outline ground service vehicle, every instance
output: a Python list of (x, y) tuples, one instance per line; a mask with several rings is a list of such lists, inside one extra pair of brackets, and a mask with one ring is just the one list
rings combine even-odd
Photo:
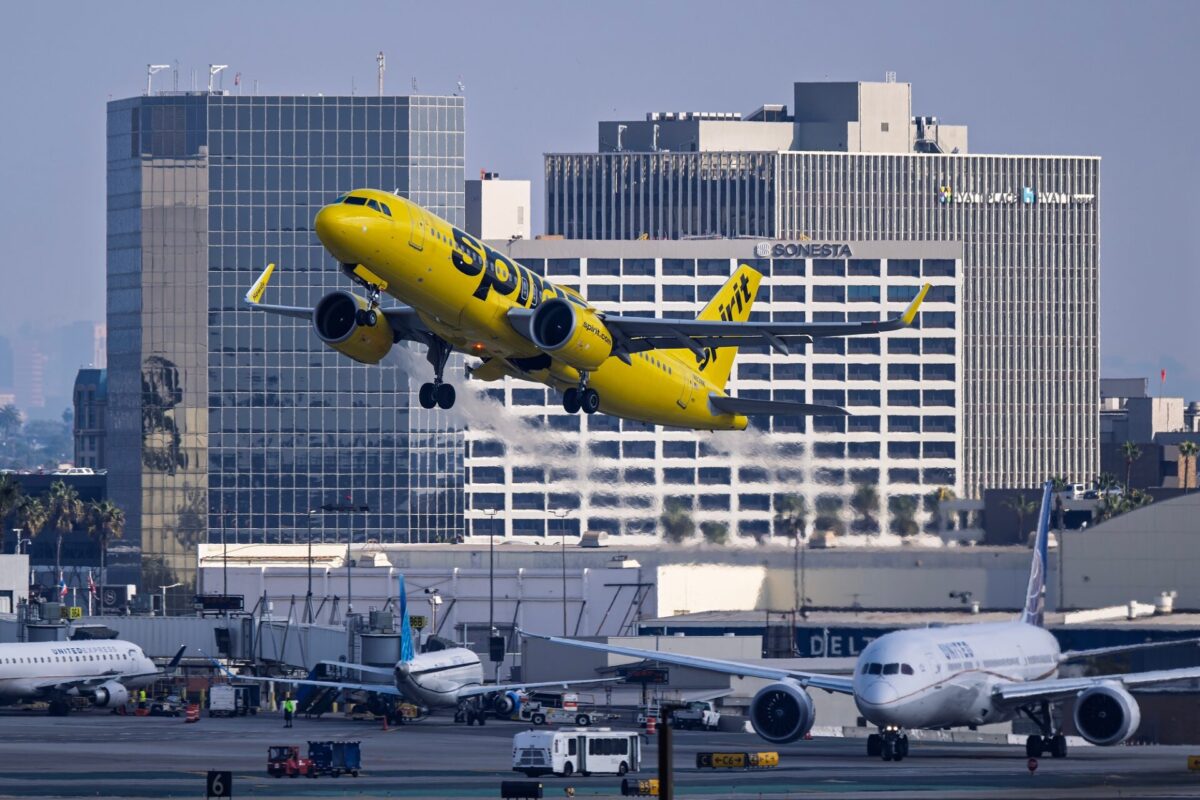
[(686, 708), (675, 711), (671, 717), (675, 728), (691, 730), (695, 729), (716, 730), (719, 724), (720, 714), (715, 708), (713, 703), (708, 701), (693, 701), (688, 704)]
[(519, 718), (535, 725), (558, 724), (568, 724), (585, 727), (591, 724), (593, 717), (588, 711), (575, 708), (548, 707), (536, 702), (532, 702), (521, 707), (519, 711)]
[(268, 761), (267, 770), (269, 775), (276, 778), (286, 775), (294, 778), (302, 775), (311, 778), (317, 778), (317, 773), (310, 759), (301, 757), (299, 747), (295, 745), (270, 746), (268, 753)]
[(208, 694), (209, 717), (222, 716), (236, 716), (256, 713), (257, 709), (252, 703), (251, 692), (252, 687), (240, 686), (229, 684), (216, 684), (211, 687)]
[(308, 741), (308, 755), (316, 773), (338, 777), (345, 772), (357, 777), (361, 766), (360, 741)]
[(527, 731), (516, 734), (513, 740), (513, 771), (521, 772), (531, 777), (547, 774), (563, 776), (601, 774), (623, 775), (640, 769), (641, 752), (639, 734), (631, 731), (614, 731), (609, 728), (569, 728), (552, 731)]

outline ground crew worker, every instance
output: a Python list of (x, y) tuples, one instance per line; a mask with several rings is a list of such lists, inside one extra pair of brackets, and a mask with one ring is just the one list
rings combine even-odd
[(145, 689), (140, 689), (138, 695), (138, 708), (143, 709), (147, 708), (147, 694)]
[(293, 719), (296, 709), (296, 701), (292, 699), (289, 694), (283, 705), (284, 719), (285, 723), (284, 727), (289, 728), (293, 727)]

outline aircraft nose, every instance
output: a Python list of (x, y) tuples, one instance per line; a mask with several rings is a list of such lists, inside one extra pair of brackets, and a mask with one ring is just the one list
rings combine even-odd
[(407, 680), (410, 674), (411, 666), (407, 663), (401, 662), (396, 665), (394, 670), (396, 681), (399, 683)]
[(864, 687), (859, 694), (859, 698), (863, 703), (874, 706), (883, 706), (896, 701), (899, 696), (895, 688), (885, 681), (874, 681)]
[(314, 221), (314, 228), (319, 239), (338, 261), (344, 263), (357, 263), (362, 259), (354, 256), (355, 251), (367, 229), (367, 221), (358, 209), (362, 207), (334, 204), (323, 207), (317, 214)]

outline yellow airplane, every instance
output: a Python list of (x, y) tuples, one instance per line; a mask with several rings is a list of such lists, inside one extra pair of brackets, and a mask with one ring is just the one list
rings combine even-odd
[[(854, 323), (747, 322), (762, 275), (743, 263), (694, 321), (620, 315), (595, 308), (572, 289), (555, 285), (412, 202), (387, 192), (365, 189), (350, 192), (319, 211), (315, 219), (316, 235), (349, 277), (368, 291), (367, 299), (341, 290), (325, 295), (314, 308), (270, 305), (261, 302), (275, 265), (270, 264), (246, 294), (246, 302), (260, 310), (310, 320), (322, 342), (363, 364), (377, 364), (396, 343), (407, 340), (426, 345), (435, 380), (421, 385), (418, 395), (422, 407), (449, 409), (455, 402), (455, 388), (444, 381), (444, 367), (453, 350), (480, 357), (482, 362), (468, 368), (472, 378), (491, 382), (506, 376), (545, 384), (560, 392), (567, 412), (604, 413), (655, 424), (704, 430), (745, 429), (748, 414), (847, 415), (840, 407), (731, 397), (724, 392), (739, 345), (766, 344), (786, 356), (791, 345), (811, 342), (815, 338), (878, 334), (910, 326), (929, 287), (925, 285), (901, 316), (883, 321)], [(381, 309), (378, 302), (385, 291), (405, 305)]]

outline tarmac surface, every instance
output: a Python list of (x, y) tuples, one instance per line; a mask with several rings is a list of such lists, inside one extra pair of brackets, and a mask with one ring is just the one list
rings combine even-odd
[[(128, 797), (132, 798), (205, 797), (206, 770), (232, 770), (232, 797), (397, 797), (413, 799), (498, 797), (501, 780), (526, 780), (511, 770), (511, 736), (527, 727), (518, 723), (491, 721), (484, 727), (465, 727), (437, 717), (384, 732), (378, 724), (332, 717), (297, 720), (293, 729), (285, 730), (278, 714), (185, 723), (183, 719), (122, 717), (91, 710), (60, 719), (34, 711), (0, 710), (0, 797)], [(1200, 797), (1200, 772), (1188, 772), (1187, 755), (1200, 753), (1200, 747), (1155, 747), (1075, 748), (1066, 760), (1041, 759), (1036, 774), (1029, 774), (1023, 748), (1014, 746), (912, 742), (909, 758), (896, 764), (865, 756), (865, 740), (826, 738), (773, 748), (751, 734), (675, 732), (676, 797), (706, 798), (895, 797), (914, 798), (989, 798)], [(308, 739), (361, 740), (363, 770), (359, 777), (271, 778), (265, 772), (267, 747), (274, 744), (298, 744), (305, 753)], [(739, 752), (777, 749), (782, 761), (777, 769), (749, 771), (700, 771), (694, 768), (698, 751)], [(578, 797), (620, 797), (620, 779), (614, 776), (564, 778), (544, 776), (545, 797), (563, 797), (570, 786)], [(655, 777), (657, 750), (653, 737), (644, 750), (644, 769), (634, 777)]]

